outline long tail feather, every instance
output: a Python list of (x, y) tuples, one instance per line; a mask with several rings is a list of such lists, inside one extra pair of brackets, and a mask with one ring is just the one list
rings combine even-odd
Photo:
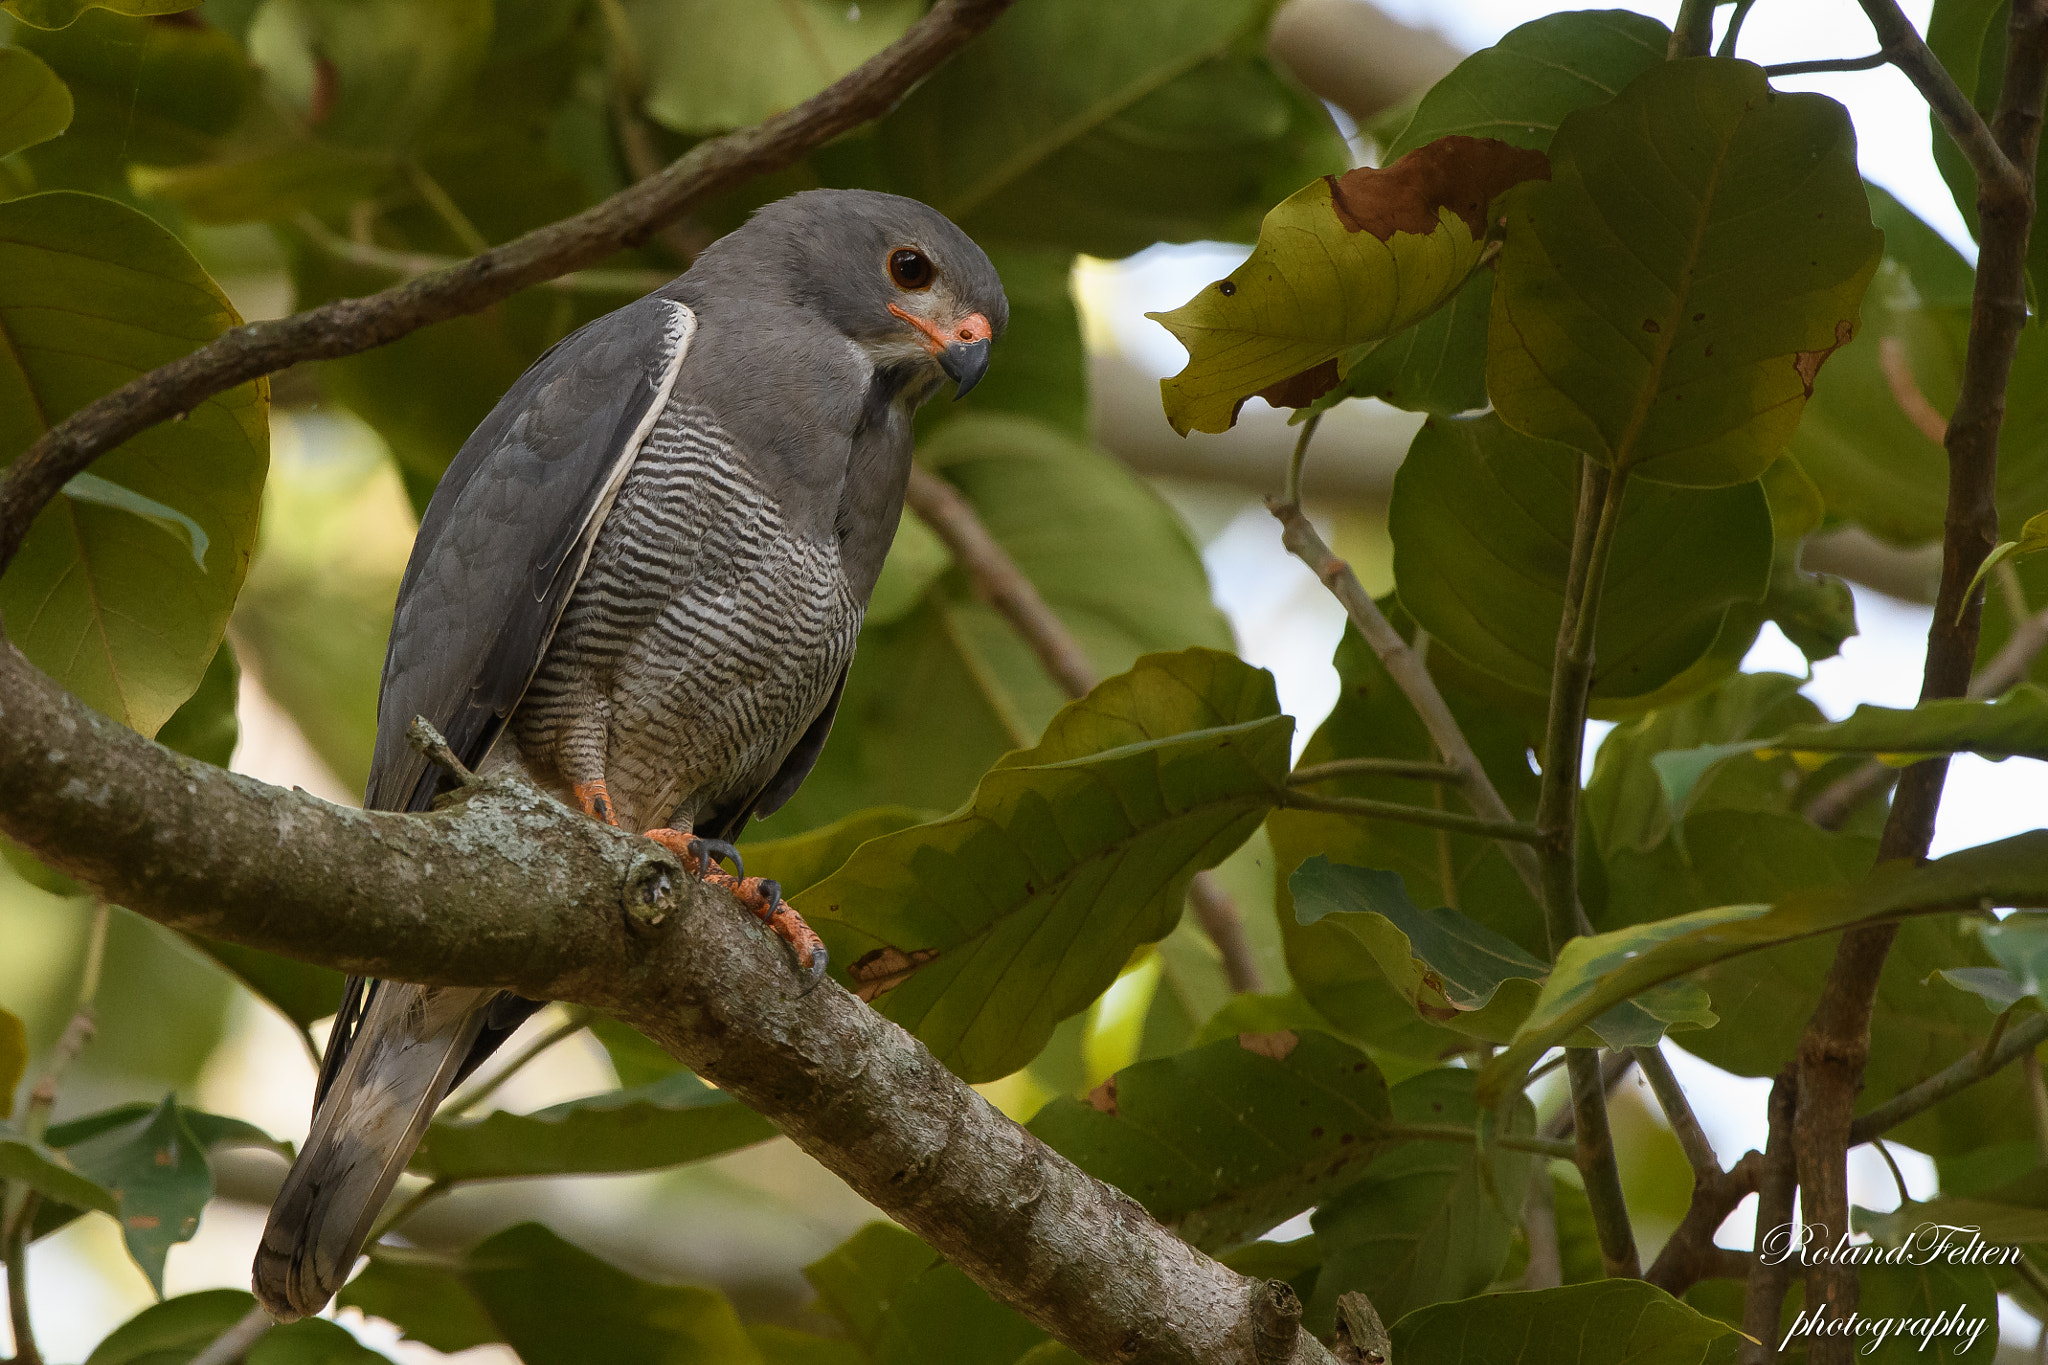
[(380, 981), (374, 985), (355, 1041), (318, 1108), (308, 1138), (273, 1204), (254, 1263), (253, 1283), (256, 1296), (282, 1321), (318, 1313), (347, 1278), (378, 1215), (423, 1136), (436, 1107), (453, 1086), (486, 1018), (493, 990), (432, 988)]

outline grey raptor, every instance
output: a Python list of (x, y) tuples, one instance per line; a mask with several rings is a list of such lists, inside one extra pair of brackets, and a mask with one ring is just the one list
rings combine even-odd
[[(950, 376), (963, 395), (980, 377), (1009, 313), (1000, 280), (983, 251), (943, 215), (916, 201), (864, 190), (811, 190), (771, 204), (706, 250), (678, 280), (576, 331), (533, 364), (465, 443), (430, 500), (399, 592), (384, 674), (367, 808), (425, 811), (447, 780), (406, 742), (415, 715), (429, 719), (471, 768), (516, 771), (595, 818), (649, 835), (734, 892), (790, 944), (809, 983), (825, 969), (824, 947), (767, 882), (714, 871), (747, 820), (785, 803), (815, 763), (828, 734), (862, 619), (901, 511), (911, 464), (913, 412)], [(538, 1006), (501, 990), (428, 987), (351, 978), (320, 1068), (311, 1133), (275, 1201), (254, 1263), (254, 1291), (280, 1319), (317, 1313), (343, 1282), (440, 1101)]]

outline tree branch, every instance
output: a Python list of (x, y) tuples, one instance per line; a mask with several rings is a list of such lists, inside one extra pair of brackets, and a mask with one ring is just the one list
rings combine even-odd
[[(1217, 1264), (1161, 1227), (1126, 1197), (1073, 1167), (950, 1073), (916, 1040), (833, 984), (800, 996), (779, 943), (724, 893), (694, 881), (658, 846), (583, 817), (516, 781), (481, 780), (440, 811), (417, 815), (346, 810), (175, 754), (85, 707), (0, 643), (0, 829), (105, 896), (163, 924), (358, 973), (445, 985), (493, 985), (602, 1009), (641, 1030), (702, 1075), (763, 1114), (868, 1200), (918, 1234), (996, 1296), (1093, 1361), (1180, 1362), (1250, 1358), (1260, 1284)], [(1331, 1357), (1310, 1336), (1297, 1336), (1290, 1365), (1324, 1365)]]
[(1791, 1225), (1797, 1186), (1794, 1135), (1798, 1077), (1796, 1064), (1788, 1066), (1775, 1078), (1767, 1104), (1768, 1138), (1763, 1164), (1757, 1175), (1758, 1206), (1753, 1240), (1754, 1256), (1745, 1290), (1743, 1328), (1747, 1339), (1740, 1348), (1741, 1365), (1770, 1365), (1777, 1360), (1781, 1306), (1790, 1283), (1793, 1260), (1790, 1256), (1765, 1256), (1773, 1231)]
[(1988, 1047), (1973, 1052), (1939, 1072), (1856, 1118), (1849, 1129), (1849, 1145), (1856, 1146), (1873, 1140), (1885, 1132), (1994, 1073), (2021, 1056), (2031, 1055), (2034, 1049), (2048, 1039), (2048, 1014), (2035, 1014), (1991, 1039)]
[[(1996, 452), (2011, 366), (2026, 312), (2025, 263), (2034, 213), (2032, 177), (2048, 80), (2048, 0), (2017, 0), (2010, 13), (2007, 54), (1996, 112), (1988, 131), (1892, 0), (1862, 0), (1882, 44), (1901, 53), (1900, 61), (1977, 169), (1980, 251), (1962, 385), (1945, 433), (1950, 466), (1942, 577), (1929, 634), (1921, 701), (1964, 696), (1972, 679), (1982, 605), (1972, 586), (1976, 571), (1996, 542)], [(1849, 1227), (1846, 1163), (1854, 1101), (1868, 1054), (1870, 1018), (1875, 991), (1897, 927), (1880, 926), (1845, 934), (1801, 1042), (1795, 1135), (1803, 1220), (1842, 1233)], [(1947, 765), (1937, 758), (1904, 770), (1880, 842), (1879, 861), (1924, 858), (1931, 841)], [(1857, 1307), (1855, 1268), (1821, 1263), (1807, 1267), (1806, 1308), (1839, 1322)], [(1847, 1365), (1854, 1357), (1854, 1340), (1821, 1335), (1809, 1347), (1814, 1365)]]
[(366, 297), (341, 299), (281, 320), (247, 324), (79, 409), (38, 438), (0, 480), (0, 570), (10, 563), (38, 510), (94, 458), (155, 424), (189, 411), (214, 394), (306, 359), (336, 358), (369, 350), (435, 322), (480, 310), (521, 290), (585, 266), (640, 242), (693, 205), (767, 171), (790, 165), (821, 144), (888, 111), (916, 82), (1002, 15), (1012, 0), (940, 0), (902, 38), (818, 95), (754, 127), (702, 142), (653, 179), (643, 180), (576, 216), (548, 225), (454, 266)]
[[(1084, 649), (1018, 566), (984, 526), (971, 504), (945, 479), (913, 463), (905, 502), (947, 547), (980, 596), (1004, 618), (1033, 651), (1049, 676), (1071, 699), (1085, 696), (1100, 679)], [(1211, 870), (1202, 870), (1190, 881), (1188, 899), (1205, 931), (1218, 950), (1230, 988), (1238, 992), (1263, 992), (1264, 984), (1235, 904)]]

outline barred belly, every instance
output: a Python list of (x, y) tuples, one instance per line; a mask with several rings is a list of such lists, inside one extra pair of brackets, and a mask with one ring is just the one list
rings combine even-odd
[(689, 822), (713, 808), (749, 796), (767, 781), (820, 710), (854, 649), (863, 611), (846, 584), (836, 543), (792, 536), (779, 509), (748, 474), (730, 440), (705, 410), (674, 401), (658, 421), (621, 486), (535, 677), (508, 724), (524, 766), (537, 780), (563, 794), (574, 784), (604, 778), (620, 824), (635, 830)]

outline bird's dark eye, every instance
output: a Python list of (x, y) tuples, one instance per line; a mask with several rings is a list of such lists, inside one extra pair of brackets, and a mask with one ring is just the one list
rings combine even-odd
[(907, 290), (923, 290), (931, 284), (935, 273), (932, 264), (923, 253), (914, 249), (905, 248), (894, 251), (890, 256), (888, 266), (891, 278), (900, 287)]

